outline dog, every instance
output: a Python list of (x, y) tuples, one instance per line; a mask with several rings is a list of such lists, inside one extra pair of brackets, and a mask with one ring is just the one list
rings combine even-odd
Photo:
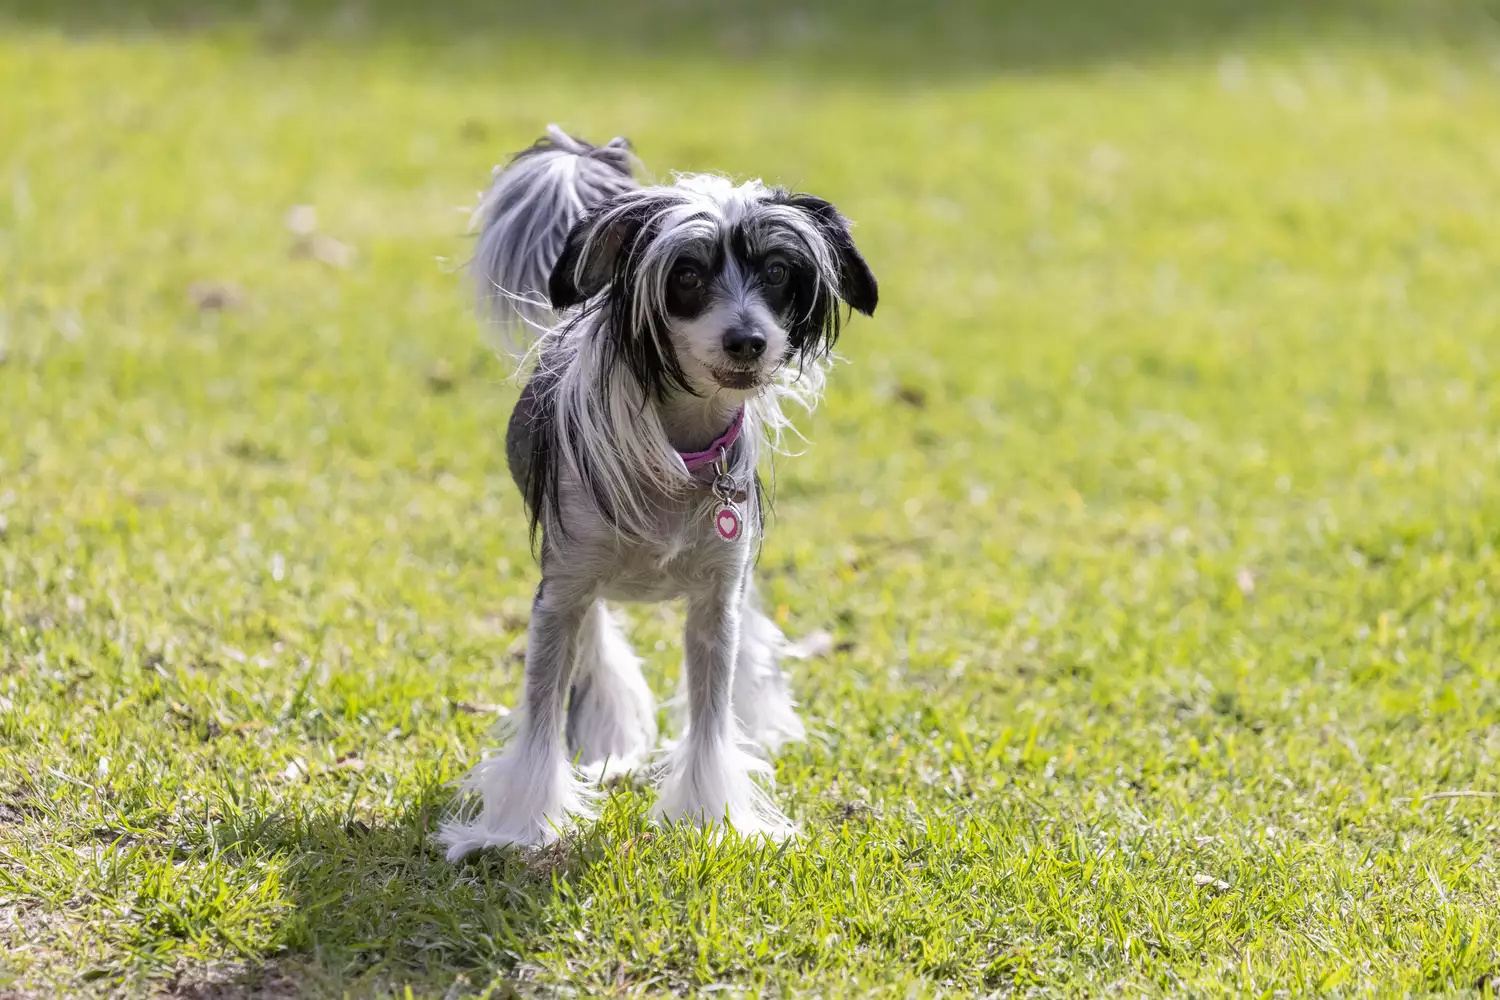
[(544, 845), (591, 812), (595, 793), (578, 767), (604, 772), (637, 766), (657, 744), (656, 704), (618, 621), (605, 603), (686, 599), (685, 653), (686, 730), (657, 765), (654, 817), (781, 838), (795, 829), (762, 785), (771, 770), (763, 755), (805, 735), (779, 659), (789, 651), (785, 636), (757, 606), (752, 569), (764, 525), (759, 459), (791, 429), (782, 404), (816, 405), (838, 333), (852, 310), (870, 316), (877, 305), (878, 283), (851, 236), (851, 224), (826, 200), (753, 181), (738, 184), (715, 174), (678, 174), (670, 185), (642, 185), (628, 140), (593, 146), (556, 128), (497, 170), (473, 217), (480, 233), (472, 266), (482, 309), (533, 363), (508, 425), (505, 455), (526, 507), (542, 577), (532, 604), (521, 706), (503, 748), (470, 771), (439, 837), (453, 861), (485, 846)]

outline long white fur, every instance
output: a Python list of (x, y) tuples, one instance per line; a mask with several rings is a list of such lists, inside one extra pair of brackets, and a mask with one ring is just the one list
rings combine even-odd
[(690, 731), (663, 755), (658, 782), (659, 797), (650, 814), (667, 822), (688, 822), (704, 826), (731, 827), (743, 834), (782, 839), (796, 833), (795, 824), (777, 807), (764, 786), (771, 784), (774, 772), (768, 761), (730, 735)]
[[(643, 477), (670, 494), (683, 494), (695, 485), (653, 407), (646, 404), (642, 387), (621, 367), (607, 365), (601, 338), (592, 334), (594, 324), (608, 321), (602, 313), (596, 313), (575, 324), (551, 328), (544, 336), (565, 341), (563, 349), (554, 352), (544, 347), (537, 353), (570, 359), (553, 390), (563, 454), (575, 474), (581, 475), (585, 465), (594, 479), (602, 485), (619, 528), (638, 536), (651, 530), (656, 509), (653, 499), (635, 487)], [(799, 371), (783, 368), (769, 389), (744, 401), (744, 438), (763, 441), (771, 450), (782, 452), (792, 421), (783, 410), (783, 401), (792, 401), (810, 412), (817, 404), (825, 382), (827, 362), (819, 359)]]
[(733, 682), (733, 705), (739, 727), (748, 738), (768, 752), (774, 753), (787, 743), (800, 741), (806, 737), (805, 726), (796, 711), (786, 673), (779, 664), (782, 656), (795, 655), (785, 636), (773, 622), (748, 602), (741, 624), (741, 631)]
[(641, 662), (631, 649), (619, 622), (601, 599), (593, 604), (580, 629), (573, 681), (573, 694), (566, 719), (569, 744), (576, 748), (577, 762), (590, 775), (601, 778), (634, 770), (654, 748), (657, 737), (654, 699), (641, 670)]
[(655, 512), (654, 499), (636, 487), (643, 479), (678, 493), (691, 485), (691, 479), (677, 451), (672, 447), (656, 409), (648, 404), (643, 389), (622, 366), (608, 364), (603, 338), (595, 333), (594, 326), (609, 321), (602, 310), (571, 326), (556, 327), (546, 335), (567, 340), (560, 351), (542, 347), (542, 356), (567, 359), (553, 391), (560, 451), (572, 474), (581, 480), (586, 473), (602, 486), (618, 528), (638, 536), (650, 532)]
[(438, 836), (450, 860), (457, 860), (482, 847), (508, 844), (541, 845), (553, 842), (578, 819), (593, 818), (597, 793), (581, 779), (557, 747), (521, 732), (506, 742), (500, 752), (472, 768), (461, 783), (458, 809), (441, 824)]

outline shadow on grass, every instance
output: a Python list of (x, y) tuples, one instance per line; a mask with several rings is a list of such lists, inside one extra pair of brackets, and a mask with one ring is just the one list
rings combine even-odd
[(1142, 58), (1214, 54), (1269, 36), (1303, 41), (1350, 33), (1402, 45), (1438, 42), (1463, 45), (1493, 44), (1500, 0), (1259, 0), (1133, 0), (824, 0), (460, 0), (423, 4), (402, 0), (162, 0), (0, 0), (0, 21), (81, 34), (229, 32), (277, 50), (310, 43), (410, 45), (422, 49), (477, 45), (500, 59), (512, 51), (569, 50), (612, 65), (642, 58), (719, 65), (726, 60), (866, 80), (904, 80), (1043, 71)]
[[(389, 822), (372, 826), (328, 813), (299, 817), (247, 810), (224, 822), (216, 838), (228, 854), (273, 854), (279, 861), (279, 909), (274, 915), (276, 948), (226, 968), (190, 968), (164, 995), (208, 999), (402, 994), (408, 983), (416, 995), (530, 995), (559, 977), (582, 995), (613, 994), (627, 987), (682, 993), (714, 981), (762, 976), (732, 934), (705, 944), (700, 924), (721, 892), (743, 878), (803, 884), (817, 864), (800, 862), (787, 845), (719, 834), (715, 829), (664, 830), (647, 820), (648, 798), (632, 785), (611, 784), (597, 818), (560, 842), (538, 850), (483, 850), (457, 863), (448, 862), (433, 837), (449, 792), (434, 786)], [(778, 965), (809, 972), (828, 960), (828, 942), (776, 923)], [(779, 893), (753, 904), (786, 916)]]
[(442, 992), (462, 975), (476, 991), (494, 980), (525, 976), (528, 966), (554, 947), (550, 939), (554, 908), (571, 896), (589, 868), (601, 860), (604, 848), (599, 838), (586, 836), (530, 851), (483, 850), (456, 864), (448, 862), (433, 838), (433, 811), (419, 808), (391, 826), (375, 827), (319, 819), (297, 830), (288, 889), (294, 908), (288, 928), (288, 950), (277, 963), (278, 974), (302, 981), (308, 992), (382, 989), (413, 980)]
[(433, 837), (448, 800), (448, 792), (436, 787), (386, 824), (373, 826), (327, 814), (308, 817), (242, 813), (221, 833), (230, 852), (273, 852), (289, 860), (282, 877), (281, 951), (219, 970), (203, 970), (166, 987), (166, 996), (219, 999), (401, 994), (404, 985), (438, 995), (514, 995), (513, 988), (579, 945), (556, 937), (570, 906), (587, 904), (590, 870), (605, 860), (607, 851), (628, 850), (643, 828), (639, 805), (631, 796), (612, 797), (606, 808), (610, 820), (590, 824), (581, 833), (539, 850), (481, 850), (458, 863), (449, 862)]

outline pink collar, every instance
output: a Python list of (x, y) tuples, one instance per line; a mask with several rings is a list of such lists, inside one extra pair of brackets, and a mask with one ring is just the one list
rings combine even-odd
[(688, 471), (693, 472), (710, 465), (722, 458), (738, 439), (741, 433), (744, 419), (744, 408), (740, 407), (728, 429), (722, 434), (705, 450), (694, 452), (678, 452)]

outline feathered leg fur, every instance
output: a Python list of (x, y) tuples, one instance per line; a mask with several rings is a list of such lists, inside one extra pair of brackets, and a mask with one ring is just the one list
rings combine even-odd
[(780, 667), (780, 659), (790, 648), (784, 633), (758, 608), (753, 581), (747, 581), (741, 617), (740, 637), (732, 693), (734, 713), (744, 735), (770, 753), (774, 753), (787, 743), (805, 739), (805, 727), (797, 714), (786, 672)]
[(654, 698), (641, 671), (640, 660), (633, 653), (619, 623), (601, 599), (588, 608), (581, 625), (566, 727), (568, 748), (580, 766), (598, 771), (600, 777), (633, 770), (653, 748), (657, 737)]

